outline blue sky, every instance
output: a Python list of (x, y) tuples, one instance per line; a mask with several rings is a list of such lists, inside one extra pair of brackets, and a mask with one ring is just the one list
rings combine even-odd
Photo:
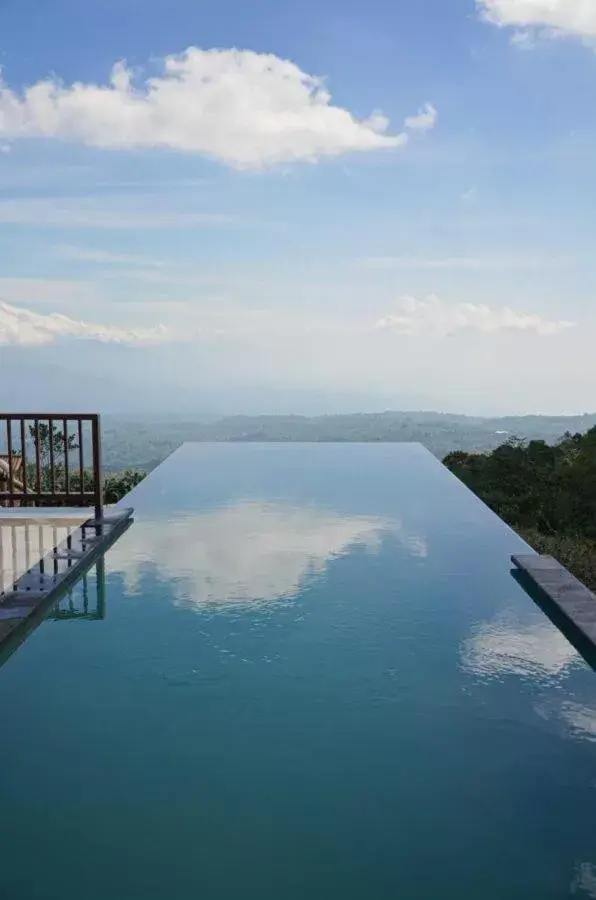
[(593, 408), (596, 271), (592, 243), (596, 189), (596, 14), (581, 0), (444, 0), (277, 3), (111, 0), (99, 2), (0, 0), (0, 360), (74, 368), (84, 359), (91, 374), (127, 365), (131, 383), (201, 391), (215, 383), (225, 411), (336, 409), (420, 406), (463, 412), (579, 412)]

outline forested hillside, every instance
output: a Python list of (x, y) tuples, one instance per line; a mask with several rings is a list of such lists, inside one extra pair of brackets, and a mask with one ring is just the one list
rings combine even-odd
[(408, 412), (395, 411), (377, 414), (332, 415), (313, 417), (291, 416), (236, 416), (209, 422), (164, 416), (130, 418), (122, 416), (106, 416), (103, 420), (103, 440), (104, 462), (107, 469), (131, 467), (151, 469), (185, 441), (392, 441), (419, 441), (441, 458), (452, 450), (483, 451), (495, 449), (510, 435), (553, 442), (566, 432), (584, 432), (596, 425), (596, 415), (565, 417), (534, 416), (498, 418), (478, 418), (422, 411)]
[(559, 441), (552, 445), (540, 440), (524, 441), (512, 438), (490, 453), (450, 452), (443, 461), (454, 473), (500, 516), (516, 530), (539, 552), (549, 553), (557, 558), (592, 589), (596, 589), (596, 427), (585, 433), (567, 434)]

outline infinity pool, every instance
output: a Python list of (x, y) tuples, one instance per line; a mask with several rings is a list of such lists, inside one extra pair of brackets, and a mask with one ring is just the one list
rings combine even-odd
[(135, 523), (106, 556), (105, 616), (55, 617), (45, 622), (0, 669), (2, 857), (2, 900), (452, 900), (555, 900), (596, 896), (596, 676), (512, 578), (508, 557), (526, 545), (418, 445), (184, 445), (123, 502), (136, 508)]

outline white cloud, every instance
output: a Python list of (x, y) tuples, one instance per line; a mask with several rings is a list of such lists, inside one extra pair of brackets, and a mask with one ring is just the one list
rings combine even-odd
[(438, 117), (438, 113), (434, 106), (427, 103), (421, 111), (415, 116), (406, 118), (404, 126), (408, 129), (418, 131), (426, 131), (432, 129), (436, 124)]
[(60, 313), (41, 314), (0, 302), (0, 344), (27, 345), (38, 345), (49, 344), (60, 338), (85, 338), (107, 343), (148, 344), (162, 343), (173, 339), (171, 333), (162, 325), (152, 328), (124, 329), (108, 325), (102, 325), (74, 320)]
[(5, 155), (7, 155), (11, 153), (11, 149), (12, 149), (10, 145), (4, 143), (0, 143), (0, 154)]
[(159, 260), (147, 257), (137, 256), (133, 254), (124, 254), (68, 245), (63, 245), (55, 248), (55, 255), (62, 259), (77, 261), (103, 263), (111, 265), (122, 265), (137, 266), (153, 268), (161, 268), (165, 264)]
[(166, 533), (159, 521), (134, 524), (125, 543), (115, 545), (110, 554), (111, 569), (124, 574), (128, 590), (139, 590), (143, 567), (154, 565), (171, 586), (176, 604), (200, 609), (207, 605), (219, 607), (253, 605), (293, 598), (309, 577), (322, 575), (330, 560), (347, 554), (357, 545), (373, 553), (380, 549), (382, 533), (388, 530), (397, 532), (407, 551), (416, 556), (425, 556), (426, 549), (422, 538), (404, 532), (400, 526), (382, 519), (362, 516), (349, 517), (332, 511), (290, 506), (278, 502), (248, 501), (190, 516), (182, 516), (170, 522)]
[(544, 28), (588, 38), (596, 37), (596, 2), (592, 0), (477, 0), (478, 6), (485, 18), (498, 26), (527, 29)]
[(555, 335), (574, 326), (572, 322), (548, 320), (537, 315), (518, 312), (508, 307), (492, 308), (486, 305), (466, 302), (450, 303), (432, 295), (422, 300), (408, 296), (401, 298), (397, 306), (397, 311), (379, 320), (376, 327), (404, 335), (428, 335), (447, 336), (465, 332), (492, 334), (505, 331), (522, 332), (543, 336)]
[[(397, 148), (407, 142), (407, 133), (388, 135), (389, 122), (380, 112), (360, 121), (347, 110), (334, 105), (322, 79), (304, 73), (296, 64), (269, 54), (261, 54), (246, 50), (204, 50), (192, 46), (181, 54), (165, 57), (161, 74), (136, 84), (134, 74), (122, 61), (114, 66), (108, 85), (77, 83), (68, 86), (55, 79), (42, 80), (19, 93), (0, 83), (0, 135), (9, 138), (39, 136), (59, 138), (105, 148), (166, 147), (207, 156), (239, 169), (257, 169), (281, 163), (304, 161), (312, 162), (350, 152)], [(437, 114), (429, 104), (420, 115), (410, 119), (410, 128), (425, 130), (433, 126)]]

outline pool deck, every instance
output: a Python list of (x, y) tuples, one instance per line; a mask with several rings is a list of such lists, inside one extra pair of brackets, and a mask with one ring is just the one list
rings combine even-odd
[(517, 568), (522, 570), (590, 644), (596, 649), (596, 596), (581, 582), (550, 555), (516, 555), (511, 556), (512, 561)]

